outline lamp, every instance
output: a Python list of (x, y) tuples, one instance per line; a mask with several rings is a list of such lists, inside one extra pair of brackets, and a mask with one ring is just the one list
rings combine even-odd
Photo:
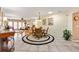
[(48, 14), (52, 14), (54, 12), (50, 11), (49, 10)]

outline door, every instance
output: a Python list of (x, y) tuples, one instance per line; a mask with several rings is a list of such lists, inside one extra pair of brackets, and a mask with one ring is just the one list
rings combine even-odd
[(73, 37), (75, 40), (79, 40), (79, 12), (77, 12), (73, 14)]

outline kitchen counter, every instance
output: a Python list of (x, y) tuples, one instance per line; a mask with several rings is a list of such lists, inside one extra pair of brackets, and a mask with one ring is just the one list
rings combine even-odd
[[(10, 37), (13, 37), (15, 33), (14, 31), (2, 30), (4, 31), (0, 31), (0, 51), (4, 51), (2, 50), (8, 51), (8, 40), (9, 42), (8, 38)], [(5, 47), (3, 46), (6, 45)]]

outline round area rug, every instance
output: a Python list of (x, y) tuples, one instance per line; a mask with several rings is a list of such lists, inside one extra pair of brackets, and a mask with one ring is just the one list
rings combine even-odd
[(52, 35), (48, 35), (44, 37), (40, 38), (37, 38), (31, 35), (29, 36), (24, 35), (26, 36), (23, 36), (22, 40), (25, 44), (26, 43), (33, 45), (42, 45), (50, 43), (54, 41), (54, 37)]

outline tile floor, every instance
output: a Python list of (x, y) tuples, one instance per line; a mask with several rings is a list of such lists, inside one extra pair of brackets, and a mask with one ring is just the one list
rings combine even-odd
[(22, 36), (18, 36), (15, 40), (15, 51), (13, 52), (78, 52), (79, 50), (79, 43), (78, 42), (68, 41), (67, 41), (62, 38), (55, 38), (54, 42), (44, 45), (38, 45), (40, 46), (36, 45), (31, 45), (23, 42), (22, 40)]

